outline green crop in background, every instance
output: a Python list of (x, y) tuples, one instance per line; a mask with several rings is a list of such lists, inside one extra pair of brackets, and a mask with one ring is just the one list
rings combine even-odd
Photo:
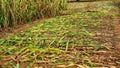
[(39, 19), (43, 17), (49, 17), (54, 16), (60, 12), (60, 11), (66, 7), (66, 0), (0, 0), (0, 27), (4, 27), (13, 26), (17, 24), (23, 24), (30, 21), (37, 19)]

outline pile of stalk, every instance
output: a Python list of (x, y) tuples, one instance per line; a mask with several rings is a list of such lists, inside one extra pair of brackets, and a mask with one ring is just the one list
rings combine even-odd
[(22, 24), (24, 24), (30, 21), (34, 21), (33, 20), (42, 18), (47, 17), (55, 16), (57, 14), (66, 7), (66, 0), (0, 0), (0, 28), (3, 28), (12, 26)]

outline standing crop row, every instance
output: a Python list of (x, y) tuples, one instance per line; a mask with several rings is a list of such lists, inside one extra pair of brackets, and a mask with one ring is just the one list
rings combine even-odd
[(57, 14), (63, 9), (66, 7), (66, 0), (0, 0), (0, 28), (2, 28), (16, 25), (23, 24), (30, 21), (37, 19), (39, 19), (45, 17), (55, 16)]

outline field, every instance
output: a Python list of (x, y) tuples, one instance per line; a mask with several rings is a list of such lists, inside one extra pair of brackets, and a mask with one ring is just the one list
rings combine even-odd
[[(68, 3), (68, 9), (66, 10), (62, 10), (60, 14), (60, 15), (49, 18), (34, 21), (32, 24), (28, 24), (28, 28), (22, 29), (20, 30), (16, 29), (12, 30), (13, 32), (9, 34), (9, 30), (7, 33), (7, 37), (4, 37), (0, 39), (0, 68), (101, 68), (99, 67), (108, 68), (120, 68), (120, 31), (120, 25), (120, 21), (119, 8), (111, 1), (99, 1), (95, 2), (78, 2)], [(14, 33), (15, 30), (19, 30), (17, 31)], [(2, 34), (0, 35), (4, 36), (4, 32), (3, 35)]]

